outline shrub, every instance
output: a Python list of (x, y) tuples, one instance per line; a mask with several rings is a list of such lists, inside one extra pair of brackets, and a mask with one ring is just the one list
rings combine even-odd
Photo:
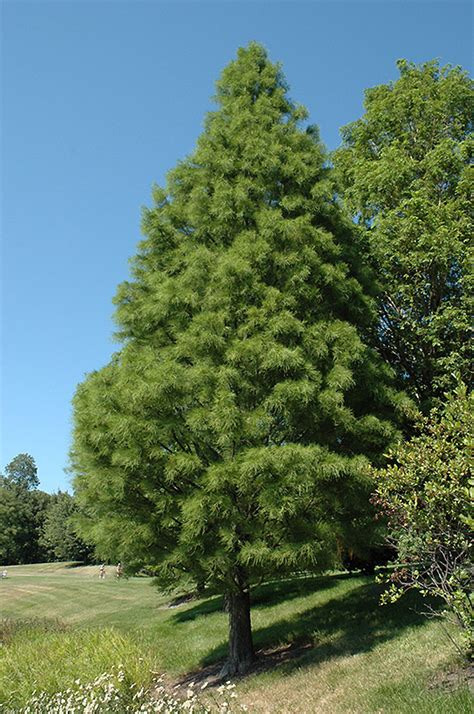
[[(406, 589), (415, 588), (423, 595), (442, 599), (445, 606), (443, 614), (454, 620), (462, 633), (462, 643), (457, 643), (459, 648), (473, 652), (473, 609), (472, 600), (473, 560), (472, 532), (473, 524), (473, 479), (471, 470), (473, 442), (473, 396), (468, 394), (465, 386), (461, 384), (453, 395), (448, 397), (443, 411), (434, 410), (428, 418), (421, 420), (419, 434), (403, 445), (393, 455), (387, 468), (376, 471), (377, 486), (374, 500), (388, 521), (389, 540), (398, 550), (398, 563), (390, 578), (390, 586), (384, 596), (384, 601), (395, 601)], [(428, 611), (434, 615), (440, 612), (429, 606)]]

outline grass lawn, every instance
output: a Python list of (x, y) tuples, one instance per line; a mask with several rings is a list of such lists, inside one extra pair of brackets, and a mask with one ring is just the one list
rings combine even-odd
[[(330, 576), (294, 579), (262, 585), (254, 591), (252, 616), (255, 644), (261, 656), (255, 672), (237, 683), (238, 701), (247, 704), (253, 712), (309, 713), (394, 713), (459, 714), (474, 711), (467, 685), (450, 677), (450, 687), (440, 685), (444, 673), (457, 668), (454, 650), (437, 622), (425, 620), (420, 614), (423, 605), (413, 596), (391, 606), (378, 606), (379, 587), (369, 577)], [(73, 567), (57, 564), (9, 567), (8, 578), (0, 581), (0, 618), (4, 618), (3, 645), (0, 649), (0, 708), (13, 712), (37, 689), (52, 691), (67, 688), (76, 678), (87, 681), (120, 664), (134, 682), (147, 683), (154, 672), (164, 672), (171, 681), (192, 672), (199, 676), (226, 656), (227, 618), (217, 597), (169, 608), (169, 597), (159, 593), (145, 577), (116, 581), (111, 567), (104, 581), (98, 580), (98, 567)]]

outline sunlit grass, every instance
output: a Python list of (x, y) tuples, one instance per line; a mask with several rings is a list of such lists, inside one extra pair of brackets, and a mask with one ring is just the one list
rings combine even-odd
[[(317, 578), (302, 578), (265, 584), (254, 590), (252, 616), (256, 648), (260, 653), (261, 668), (237, 685), (239, 700), (249, 704), (254, 712), (310, 713), (423, 712), (463, 714), (472, 710), (467, 687), (461, 683), (448, 690), (432, 685), (439, 672), (456, 666), (454, 650), (436, 622), (428, 622), (420, 615), (421, 603), (415, 597), (405, 599), (393, 606), (381, 607), (378, 603), (380, 589), (371, 578), (336, 575)], [(52, 692), (66, 689), (75, 680), (88, 681), (120, 664), (131, 679), (140, 685), (150, 683), (153, 672), (164, 672), (171, 682), (185, 673), (196, 672), (221, 661), (226, 655), (227, 621), (220, 597), (192, 601), (170, 609), (170, 597), (158, 592), (145, 577), (116, 581), (111, 571), (104, 582), (98, 579), (96, 569), (28, 567), (9, 570), (9, 577), (0, 583), (0, 615), (11, 619), (5, 630), (5, 643), (0, 649), (0, 702), (25, 702), (36, 688)], [(10, 622), (29, 619), (26, 625), (16, 629)]]
[(0, 704), (7, 704), (11, 707), (25, 703), (35, 691), (56, 692), (71, 686), (75, 680), (90, 681), (102, 673), (119, 668), (123, 669), (129, 679), (141, 684), (147, 684), (157, 666), (153, 652), (142, 644), (139, 637), (132, 637), (110, 628), (90, 630), (72, 630), (54, 622), (40, 621), (31, 621), (9, 634), (0, 659)]

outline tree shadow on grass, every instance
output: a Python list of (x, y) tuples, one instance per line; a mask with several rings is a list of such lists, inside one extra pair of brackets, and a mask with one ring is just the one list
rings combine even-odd
[(73, 561), (71, 562), (67, 562), (62, 566), (66, 569), (71, 569), (80, 568), (85, 566), (89, 564), (83, 561)]
[(427, 620), (422, 613), (424, 607), (420, 597), (415, 593), (409, 593), (397, 603), (385, 606), (379, 605), (381, 587), (372, 583), (363, 584), (344, 596), (335, 598), (321, 605), (309, 609), (304, 612), (255, 631), (254, 636), (255, 647), (264, 658), (268, 656), (273, 664), (281, 664), (283, 672), (288, 673), (295, 668), (318, 663), (334, 657), (342, 657), (370, 651), (379, 644), (397, 637), (406, 629), (422, 625)]
[[(349, 575), (341, 574), (342, 575), (300, 577), (270, 582), (252, 588), (251, 595), (252, 608), (270, 607), (290, 600), (334, 587), (336, 580), (349, 578)], [(223, 596), (215, 596), (202, 601), (187, 609), (174, 614), (173, 619), (177, 622), (185, 622), (223, 610)]]
[(281, 602), (286, 602), (292, 599), (303, 597), (335, 587), (338, 581), (350, 579), (355, 577), (347, 573), (342, 573), (323, 576), (306, 576), (276, 581), (268, 582), (254, 588), (251, 593), (252, 607), (260, 609), (266, 607), (271, 607)]
[[(379, 644), (400, 636), (404, 630), (422, 625), (427, 620), (423, 614), (427, 604), (414, 592), (409, 592), (397, 603), (381, 607), (379, 600), (382, 587), (371, 581), (361, 584), (344, 595), (336, 593), (333, 599), (284, 619), (254, 630), (254, 642), (258, 657), (253, 672), (279, 667), (281, 674), (288, 674), (296, 668), (314, 665), (327, 660), (370, 651)], [(227, 644), (222, 644), (211, 651), (202, 661), (202, 670), (191, 677), (196, 681), (214, 679), (218, 672), (217, 662), (224, 660), (227, 655)], [(288, 591), (290, 598), (307, 593), (312, 583), (290, 585)], [(258, 598), (253, 605), (253, 612), (279, 601), (275, 599), (268, 603), (265, 599), (258, 605)], [(285, 587), (276, 589), (279, 599), (284, 600)], [(272, 584), (270, 584), (264, 588), (263, 595), (271, 595)], [(333, 575), (327, 587), (335, 584)], [(322, 580), (316, 585), (319, 591), (323, 584)], [(313, 579), (312, 592), (316, 589)]]

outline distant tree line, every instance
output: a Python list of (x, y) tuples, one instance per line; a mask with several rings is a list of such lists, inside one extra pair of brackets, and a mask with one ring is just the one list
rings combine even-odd
[(50, 494), (40, 490), (35, 459), (27, 453), (18, 454), (5, 468), (0, 478), (0, 565), (5, 565), (57, 561), (82, 561), (90, 559), (92, 551), (76, 533), (72, 520), (78, 509), (73, 496), (66, 492)]

